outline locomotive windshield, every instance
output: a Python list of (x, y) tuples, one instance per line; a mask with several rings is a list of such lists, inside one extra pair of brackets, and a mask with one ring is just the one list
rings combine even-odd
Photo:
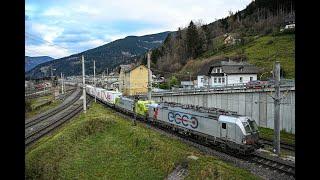
[(242, 122), (242, 123), (244, 127), (246, 132), (248, 133), (252, 132), (252, 131), (249, 124), (246, 122)]
[(253, 120), (248, 120), (249, 123), (252, 130), (253, 131), (255, 132), (258, 131), (258, 127), (255, 121)]
[(242, 122), (246, 132), (249, 133), (253, 132), (257, 132), (258, 130), (258, 128), (256, 122), (253, 120), (248, 119), (248, 121), (246, 122)]

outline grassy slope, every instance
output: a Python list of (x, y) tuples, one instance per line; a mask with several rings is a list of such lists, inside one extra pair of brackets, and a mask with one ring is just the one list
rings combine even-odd
[[(51, 103), (47, 105), (43, 106), (38, 109), (30, 111), (25, 113), (25, 118), (27, 119), (32, 117), (36, 115), (44, 112), (59, 105), (62, 101), (60, 100), (56, 100)], [(51, 100), (53, 99), (52, 95), (47, 95), (49, 96), (43, 96), (38, 98), (32, 99), (31, 100), (31, 104), (32, 108), (36, 107), (37, 106), (43, 102), (43, 101), (47, 100)]]
[[(287, 34), (286, 35), (272, 36), (264, 36), (254, 40), (254, 41), (249, 43), (242, 48), (245, 54), (248, 58), (249, 62), (261, 68), (266, 68), (264, 72), (272, 70), (274, 62), (277, 60), (280, 61), (281, 66), (286, 73), (286, 78), (295, 78), (295, 34)], [(234, 54), (236, 53), (231, 51), (227, 55)]]
[(200, 158), (196, 161), (192, 159), (189, 165), (190, 170), (188, 179), (197, 179), (221, 177), (223, 179), (258, 179), (245, 170), (234, 167), (211, 156), (205, 156), (195, 149), (187, 145), (147, 128), (145, 125), (139, 123), (138, 126), (131, 126), (131, 122), (120, 117), (100, 105), (94, 103), (85, 116), (83, 113), (61, 129), (52, 137), (46, 137), (29, 149), (26, 150), (26, 175), (27, 179), (33, 179), (37, 178), (44, 179), (112, 179), (162, 179), (168, 175), (174, 168), (178, 164), (186, 160), (188, 155), (194, 155)]
[[(291, 144), (295, 144), (295, 135), (293, 134), (282, 131), (280, 133), (281, 142), (283, 142)], [(271, 140), (273, 140), (274, 136), (274, 132), (273, 129), (266, 128), (260, 127), (259, 126), (260, 135), (261, 137)]]
[[(194, 72), (209, 61), (214, 61), (214, 59), (218, 59), (223, 56), (234, 56), (243, 53), (247, 56), (249, 63), (253, 64), (262, 69), (263, 72), (271, 72), (273, 65), (276, 60), (280, 61), (282, 67), (286, 73), (286, 78), (290, 79), (295, 77), (295, 34), (282, 34), (284, 35), (272, 36), (271, 35), (259, 37), (242, 46), (238, 46), (227, 48), (224, 50), (220, 50), (216, 52), (206, 52), (203, 56), (203, 58), (199, 58), (195, 60), (190, 61), (182, 68), (181, 73), (185, 72), (190, 71)], [(224, 42), (221, 39), (217, 38), (216, 43), (220, 44)], [(269, 76), (271, 74), (265, 74)], [(249, 38), (254, 38), (252, 37), (246, 37)]]

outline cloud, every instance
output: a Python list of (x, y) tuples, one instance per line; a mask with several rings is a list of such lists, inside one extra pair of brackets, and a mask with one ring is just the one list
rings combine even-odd
[(26, 55), (31, 56), (50, 56), (54, 58), (58, 58), (63, 57), (70, 55), (70, 52), (66, 49), (59, 47), (54, 46), (49, 44), (42, 44), (40, 45), (30, 45), (25, 47)]
[[(179, 0), (175, 1), (167, 0), (156, 1), (144, 0), (116, 0), (118, 1), (102, 0), (52, 1), (45, 1), (27, 0), (25, 8), (26, 10), (26, 32), (39, 38), (38, 42), (28, 39), (26, 44), (41, 47), (37, 50), (46, 50), (43, 52), (52, 52), (50, 48), (43, 48), (46, 43), (54, 44), (68, 48), (68, 52), (60, 50), (60, 55), (71, 53), (69, 55), (93, 48), (118, 39), (123, 38), (129, 35), (134, 35), (138, 36), (166, 31), (174, 31), (181, 27), (185, 27), (189, 24), (190, 20), (202, 20), (203, 23), (210, 23), (220, 18), (227, 16), (229, 10), (234, 11), (244, 9), (252, 0), (204, 0), (200, 1), (194, 0)], [(56, 56), (56, 54), (46, 54), (52, 56)], [(38, 44), (40, 40), (43, 44)]]
[(32, 31), (36, 34), (40, 35), (43, 40), (52, 43), (54, 39), (61, 35), (64, 30), (63, 28), (55, 26), (49, 26), (45, 24), (36, 23), (32, 23), (31, 26)]
[(44, 11), (42, 15), (44, 16), (48, 16), (52, 17), (50, 16), (58, 17), (65, 16), (67, 12), (64, 12), (61, 8), (53, 7), (55, 8), (50, 8), (45, 11)]

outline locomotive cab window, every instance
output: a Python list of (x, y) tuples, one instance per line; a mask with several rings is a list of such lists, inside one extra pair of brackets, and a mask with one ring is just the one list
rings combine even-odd
[(225, 129), (226, 129), (226, 123), (222, 123), (222, 128)]
[(250, 120), (248, 121), (250, 126), (253, 132), (254, 130), (254, 132), (258, 131), (258, 127), (255, 121), (254, 120)]
[(247, 133), (251, 133), (252, 131), (249, 124), (246, 122), (244, 122), (242, 123), (245, 129), (245, 130)]

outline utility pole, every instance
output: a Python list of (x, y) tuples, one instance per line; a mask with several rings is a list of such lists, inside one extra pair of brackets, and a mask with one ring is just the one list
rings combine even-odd
[[(93, 61), (94, 65), (94, 78), (93, 76), (94, 80), (93, 78), (94, 82), (94, 87), (96, 90), (96, 86), (95, 73), (95, 60)], [(95, 103), (96, 101), (96, 92), (95, 94)]]
[(102, 87), (105, 87), (104, 84), (105, 84), (105, 80), (104, 75), (105, 75), (105, 71), (103, 71), (102, 76)]
[(61, 93), (64, 94), (64, 89), (63, 78), (62, 71), (61, 73)]
[(186, 73), (189, 74), (189, 81), (191, 84), (191, 73), (189, 72)]
[(83, 88), (83, 97), (82, 95), (83, 99), (83, 108), (85, 114), (86, 112), (86, 99), (85, 84), (85, 68), (84, 61), (84, 57), (82, 54), (82, 69), (83, 83), (82, 82)]
[(151, 82), (152, 80), (152, 73), (150, 69), (150, 60), (151, 52), (149, 51), (147, 55), (147, 59), (148, 73), (148, 100), (151, 100), (152, 82)]
[(274, 151), (279, 157), (280, 153), (280, 65), (279, 61), (276, 61), (275, 64), (274, 74), (275, 78), (275, 90), (274, 107)]
[(108, 69), (107, 67), (107, 87), (109, 87), (109, 82), (108, 79), (109, 81), (109, 76)]
[(51, 77), (52, 87), (54, 87), (53, 73), (52, 66), (51, 64), (50, 68), (51, 72)]

